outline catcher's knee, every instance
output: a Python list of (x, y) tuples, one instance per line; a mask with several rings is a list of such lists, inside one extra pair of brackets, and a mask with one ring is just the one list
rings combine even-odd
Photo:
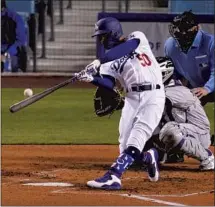
[(160, 141), (163, 143), (164, 143), (166, 149), (169, 150), (175, 148), (180, 142), (183, 138), (183, 135), (180, 128), (179, 129), (179, 124), (176, 122), (169, 122), (165, 124), (161, 130), (159, 136)]

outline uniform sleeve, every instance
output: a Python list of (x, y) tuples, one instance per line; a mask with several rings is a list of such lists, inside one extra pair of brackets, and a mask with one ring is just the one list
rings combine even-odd
[(100, 67), (99, 74), (101, 75), (94, 77), (94, 80), (90, 83), (92, 83), (97, 86), (101, 86), (105, 87), (109, 89), (113, 89), (113, 88), (115, 85), (115, 75), (114, 71), (110, 68), (112, 63), (114, 62), (107, 62), (109, 63), (102, 64)]
[(25, 29), (25, 25), (23, 20), (21, 16), (17, 14), (16, 14), (14, 18), (14, 20), (16, 23), (16, 40), (14, 44), (9, 47), (7, 51), (10, 55), (15, 56), (17, 53), (17, 47), (23, 46), (26, 45), (27, 39), (27, 35)]
[(214, 81), (214, 75), (215, 75), (214, 71), (215, 67), (214, 60), (214, 38), (210, 46), (210, 61), (209, 59), (210, 63), (210, 75), (209, 79), (206, 83), (204, 87), (205, 88), (207, 89), (209, 93), (213, 92), (215, 88), (214, 83), (215, 79)]
[(92, 83), (97, 86), (101, 86), (109, 89), (113, 89), (115, 85), (115, 79), (113, 77), (106, 75), (102, 76), (103, 77), (98, 76), (94, 77), (94, 80), (90, 83)]
[(100, 60), (102, 64), (105, 63), (112, 61), (116, 59), (118, 59), (126, 55), (131, 53), (132, 52), (137, 48), (139, 44), (139, 40), (137, 39), (133, 39), (129, 40), (111, 49), (107, 52), (105, 54)]
[(101, 76), (103, 75), (107, 75), (111, 76), (115, 78), (115, 74), (114, 70), (111, 69), (111, 64), (112, 66), (113, 61), (106, 63), (101, 65), (100, 68), (99, 72)]

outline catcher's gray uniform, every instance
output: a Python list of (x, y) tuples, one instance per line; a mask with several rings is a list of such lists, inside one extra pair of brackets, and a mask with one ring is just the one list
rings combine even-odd
[(190, 90), (182, 85), (176, 86), (168, 86), (165, 88), (166, 94), (166, 106), (164, 114), (164, 120), (168, 122), (163, 126), (160, 132), (159, 138), (165, 145), (167, 151), (174, 149), (176, 147), (187, 155), (197, 159), (201, 161), (201, 165), (208, 161), (210, 154), (206, 149), (208, 149), (210, 145), (210, 124), (206, 114), (198, 98), (192, 94)]

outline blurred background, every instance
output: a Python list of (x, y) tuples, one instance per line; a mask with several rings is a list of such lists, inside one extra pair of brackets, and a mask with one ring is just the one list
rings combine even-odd
[[(172, 19), (175, 14), (191, 9), (195, 13), (200, 15), (202, 26), (208, 32), (214, 33), (214, 0), (190, 0), (114, 0), (93, 0), (89, 1), (85, 0), (80, 1), (72, 0), (6, 0), (7, 7), (18, 13), (24, 21), (27, 40), (19, 53), (19, 69), (12, 72), (58, 72), (68, 73), (80, 71), (88, 64), (102, 53), (102, 49), (91, 36), (94, 30), (94, 25), (97, 20), (106, 16), (113, 16), (119, 19), (122, 23), (125, 34), (126, 35), (135, 30), (140, 30), (144, 32), (149, 39), (151, 47), (156, 55), (163, 55), (163, 44), (168, 35), (168, 24)], [(5, 30), (2, 25), (2, 37)], [(10, 70), (1, 72), (11, 72)]]

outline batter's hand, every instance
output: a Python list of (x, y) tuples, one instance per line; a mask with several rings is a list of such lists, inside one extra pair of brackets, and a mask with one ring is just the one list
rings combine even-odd
[(194, 94), (200, 99), (204, 96), (205, 96), (209, 93), (207, 89), (203, 87), (198, 87), (200, 88), (195, 88), (191, 90), (193, 94)]
[(98, 73), (98, 70), (101, 64), (99, 60), (97, 59), (95, 60), (91, 63), (85, 67), (85, 70), (88, 74), (95, 75)]
[(94, 80), (92, 79), (94, 79), (92, 75), (88, 73), (84, 70), (84, 71), (79, 72), (81, 73), (75, 73), (75, 75), (79, 81), (86, 82), (90, 82)]

